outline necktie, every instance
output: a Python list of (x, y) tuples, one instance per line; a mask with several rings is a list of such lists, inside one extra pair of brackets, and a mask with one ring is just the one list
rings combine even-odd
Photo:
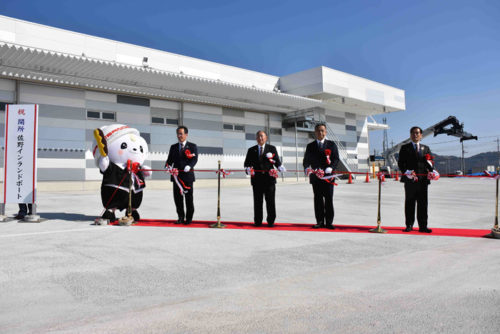
[(420, 155), (420, 146), (418, 142), (416, 145), (417, 151), (417, 155), (421, 156)]
[(263, 151), (263, 149), (260, 145), (259, 147), (259, 158), (262, 157)]

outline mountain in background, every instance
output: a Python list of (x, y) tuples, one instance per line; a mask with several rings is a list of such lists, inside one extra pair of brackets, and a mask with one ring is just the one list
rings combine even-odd
[[(486, 170), (487, 166), (493, 166), (497, 167), (500, 163), (500, 156), (498, 152), (492, 151), (478, 154), (467, 158), (465, 158), (465, 169), (466, 173), (473, 173), (480, 172)], [(454, 156), (436, 155), (434, 160), (435, 162), (435, 166), (441, 174), (454, 174), (457, 170), (461, 170), (461, 157)]]

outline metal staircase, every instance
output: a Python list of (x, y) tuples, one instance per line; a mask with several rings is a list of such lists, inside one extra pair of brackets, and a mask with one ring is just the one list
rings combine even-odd
[(347, 151), (345, 147), (326, 121), (325, 117), (323, 116), (322, 109), (316, 108), (301, 110), (287, 114), (283, 120), (283, 126), (286, 128), (294, 128), (299, 132), (303, 132), (314, 133), (315, 125), (321, 123), (326, 126), (327, 134), (327, 138), (335, 142), (339, 152), (340, 163), (338, 167), (338, 171), (351, 172), (357, 171), (357, 164), (351, 159), (349, 159)]

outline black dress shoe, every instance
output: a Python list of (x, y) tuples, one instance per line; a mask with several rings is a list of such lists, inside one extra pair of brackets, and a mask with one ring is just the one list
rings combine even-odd
[(184, 221), (183, 225), (184, 223), (184, 225), (188, 225), (192, 223), (192, 221), (186, 221), (188, 220)]
[(335, 228), (332, 224), (328, 224), (327, 226), (326, 224), (326, 228), (332, 230), (336, 229)]
[(109, 219), (110, 222), (112, 222), (116, 221), (116, 217), (114, 212), (109, 210), (106, 210), (102, 216), (101, 218), (105, 219)]
[(140, 220), (140, 216), (137, 210), (133, 210), (131, 214), (135, 222), (138, 222)]
[(19, 214), (18, 214), (13, 218), (20, 220), (24, 219), (25, 215)]
[(183, 224), (184, 223), (184, 219), (182, 218), (183, 219), (179, 218), (175, 223), (176, 224)]
[(254, 223), (253, 225), (256, 227), (258, 227), (262, 226), (262, 223)]
[(325, 227), (325, 225), (320, 223), (318, 223), (312, 227), (316, 229)]
[(418, 230), (420, 231), (418, 232), (423, 233), (432, 233), (432, 229), (424, 228)]
[(268, 223), (268, 227), (274, 227), (274, 223)]
[(412, 231), (412, 227), (407, 227), (402, 231), (405, 232), (411, 232)]

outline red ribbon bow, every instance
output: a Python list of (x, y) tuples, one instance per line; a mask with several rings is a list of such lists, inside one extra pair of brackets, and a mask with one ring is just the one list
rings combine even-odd
[(323, 170), (319, 169), (318, 168), (315, 172), (316, 176), (319, 178), (325, 177), (324, 176), (325, 174)]
[(192, 159), (195, 155), (196, 154), (191, 153), (189, 149), (186, 149), (185, 152), (185, 154), (188, 159)]
[(377, 173), (377, 175), (378, 179), (382, 182), (385, 182), (385, 174), (381, 172)]
[(140, 168), (140, 164), (137, 162), (132, 162), (131, 160), (127, 160), (127, 170), (131, 171), (135, 174), (139, 172)]
[(331, 154), (331, 150), (329, 149), (325, 149), (325, 153), (327, 161), (327, 164), (331, 164), (330, 156)]
[(137, 174), (140, 170), (140, 164), (137, 162), (132, 162), (131, 160), (127, 160), (127, 170), (132, 172), (133, 177), (136, 183), (140, 186), (144, 184), (144, 183), (137, 175)]
[(225, 169), (219, 169), (221, 170), (217, 170), (216, 173), (217, 174), (219, 174), (219, 172), (222, 176), (224, 178), (232, 173), (228, 171), (223, 170)]
[(278, 178), (278, 171), (275, 169), (270, 169), (269, 172), (269, 174), (271, 177)]
[[(270, 152), (266, 154), (266, 155), (266, 156), (269, 161), (272, 165), (273, 164), (275, 163), (275, 160), (273, 160), (274, 156), (275, 156), (275, 154), (271, 154)], [(268, 155), (269, 155), (271, 156), (267, 156)]]

